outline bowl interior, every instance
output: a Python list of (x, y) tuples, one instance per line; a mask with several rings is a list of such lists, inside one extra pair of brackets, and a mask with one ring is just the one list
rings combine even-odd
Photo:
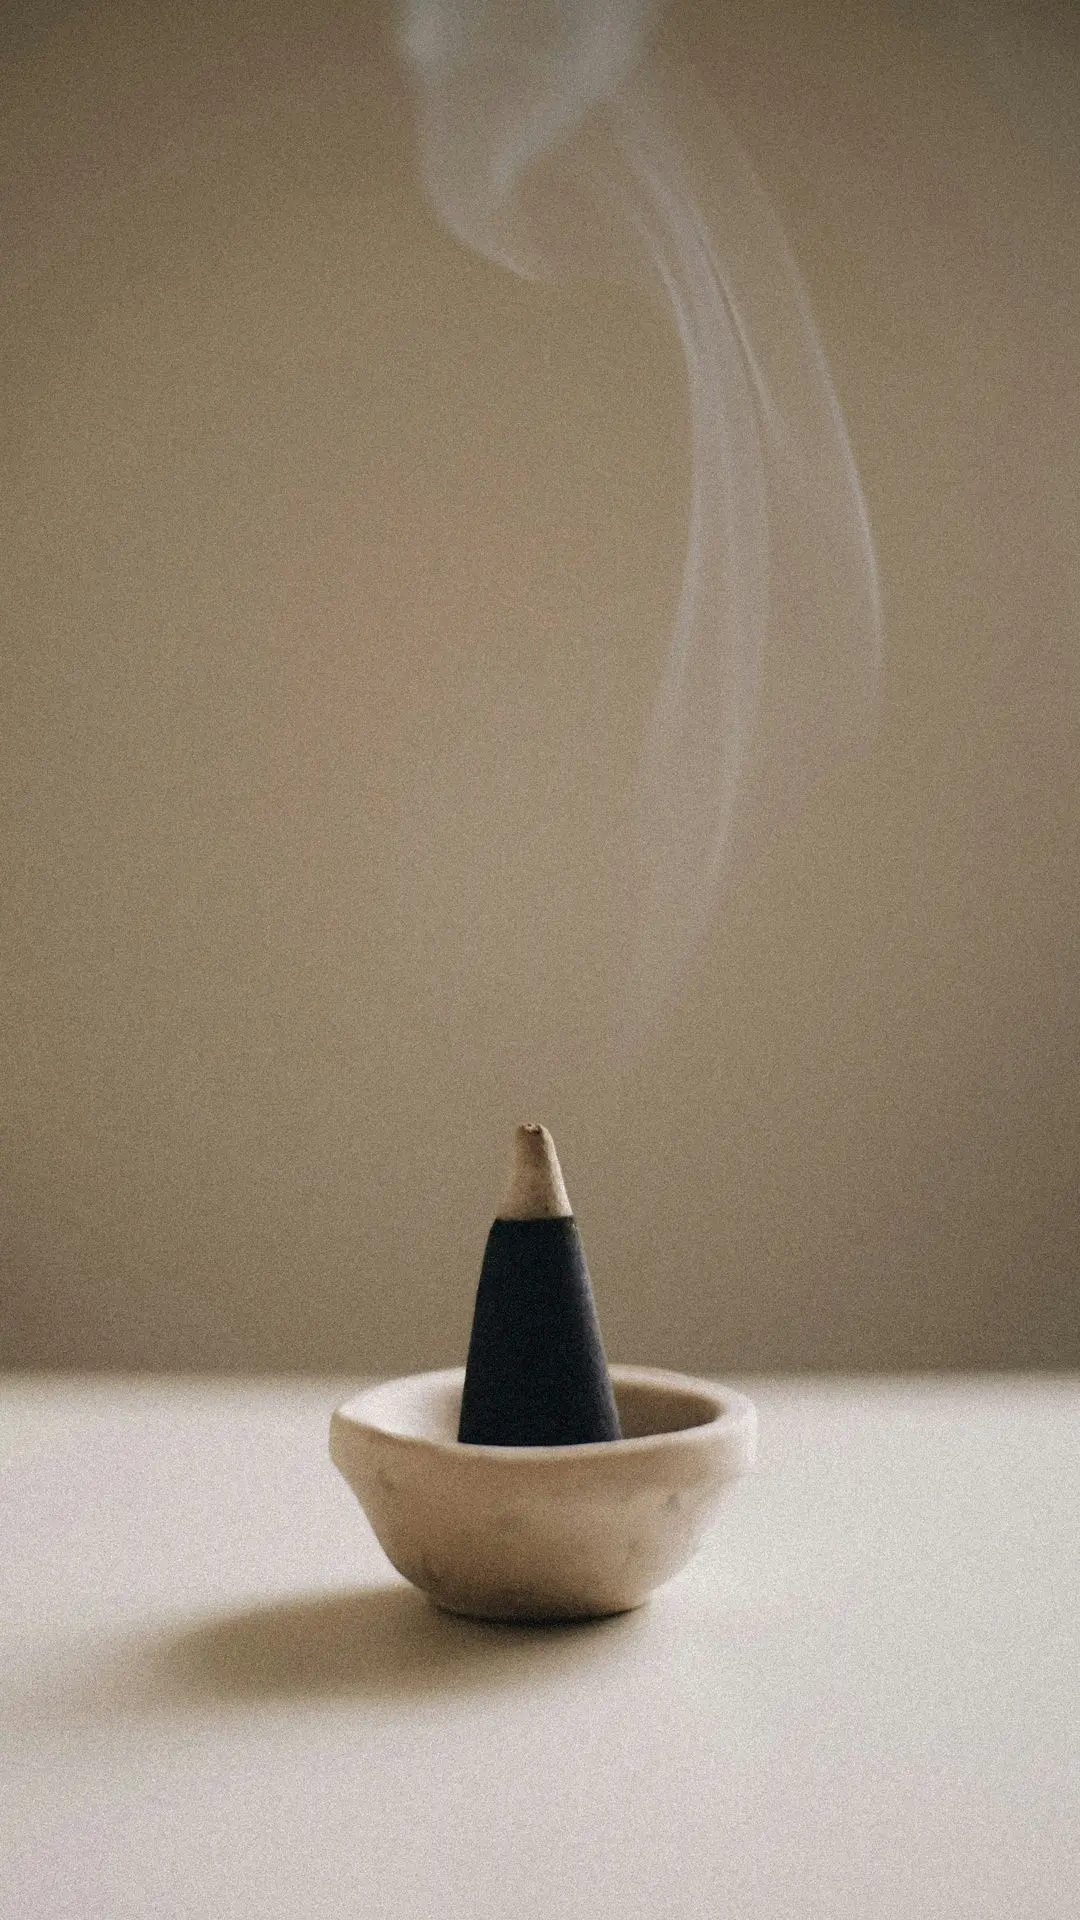
[[(443, 1444), (456, 1442), (464, 1374), (461, 1368), (391, 1381), (363, 1393), (345, 1412), (384, 1432)], [(705, 1383), (675, 1375), (651, 1374), (645, 1369), (614, 1367), (610, 1370), (624, 1438), (633, 1439), (680, 1431), (713, 1423), (725, 1412), (724, 1397)]]
[(613, 1384), (623, 1438), (637, 1438), (655, 1434), (668, 1433), (706, 1425), (716, 1420), (724, 1407), (718, 1397), (690, 1385), (681, 1385), (626, 1379), (615, 1376)]

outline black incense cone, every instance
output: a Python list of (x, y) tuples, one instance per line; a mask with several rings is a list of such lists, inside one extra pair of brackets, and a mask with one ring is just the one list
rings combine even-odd
[(478, 1289), (463, 1392), (458, 1438), (461, 1442), (510, 1446), (555, 1446), (620, 1439), (620, 1427), (580, 1235), (569, 1206), (553, 1142), (545, 1129), (536, 1125), (516, 1129), (514, 1166), (507, 1198), (490, 1230)]

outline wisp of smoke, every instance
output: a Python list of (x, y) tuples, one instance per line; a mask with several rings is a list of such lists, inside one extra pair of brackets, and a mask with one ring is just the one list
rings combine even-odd
[(873, 546), (851, 447), (807, 297), (778, 221), (735, 136), (689, 75), (661, 57), (651, 42), (653, 7), (641, 0), (401, 0), (401, 45), (416, 90), (425, 191), (442, 222), (465, 246), (527, 278), (599, 270), (660, 292), (678, 329), (689, 389), (692, 465), (687, 549), (668, 655), (643, 743), (636, 796), (643, 893), (623, 1009), (623, 1040), (638, 1041), (669, 1005), (705, 933), (724, 880), (823, 773), (873, 734), (878, 694), (881, 616)]

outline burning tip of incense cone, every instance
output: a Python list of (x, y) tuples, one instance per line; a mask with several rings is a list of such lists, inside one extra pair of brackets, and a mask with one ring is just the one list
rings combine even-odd
[(547, 1129), (536, 1122), (516, 1127), (509, 1183), (497, 1217), (503, 1220), (535, 1220), (573, 1217), (553, 1139)]

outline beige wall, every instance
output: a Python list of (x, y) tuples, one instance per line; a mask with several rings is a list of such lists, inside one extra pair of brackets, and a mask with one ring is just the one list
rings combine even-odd
[(681, 371), (663, 319), (624, 295), (529, 288), (464, 255), (435, 230), (416, 190), (407, 109), (381, 12), (337, 3), (49, 6), (41, 0), (4, 29), (3, 342), (5, 437), (3, 790), (5, 1350), (15, 1364), (395, 1370), (462, 1356), (478, 1262), (514, 1120), (544, 1118), (559, 1140), (614, 1355), (705, 1369), (1080, 1363), (1076, 1171), (1080, 1108), (1077, 903), (1080, 41), (1076, 11), (1062, 6), (685, 5), (685, 35), (760, 166), (809, 281), (859, 455), (879, 545), (888, 617), (888, 712), (877, 748), (827, 784), (730, 901), (673, 1016), (632, 1068), (614, 1067), (606, 1044), (630, 902), (625, 789), (663, 646), (681, 554), (686, 468)]

